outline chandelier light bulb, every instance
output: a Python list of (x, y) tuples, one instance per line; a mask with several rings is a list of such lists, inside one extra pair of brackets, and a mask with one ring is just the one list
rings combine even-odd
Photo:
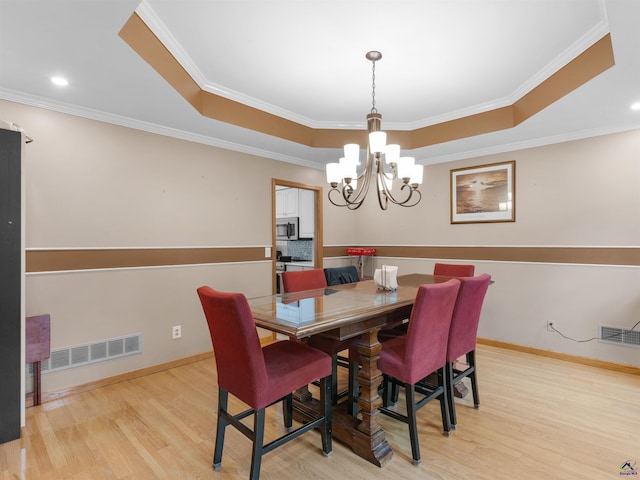
[(398, 160), (400, 157), (400, 145), (396, 144), (390, 144), (386, 146), (385, 153), (385, 157), (386, 163), (390, 165), (397, 164)]
[(410, 182), (411, 185), (420, 185), (423, 181), (424, 167), (425, 166), (417, 164), (419, 165), (414, 165), (412, 170)]
[(412, 157), (399, 157), (397, 165), (397, 174), (399, 178), (403, 179), (408, 179), (412, 177), (413, 170), (415, 163), (415, 159)]
[(338, 184), (342, 181), (341, 168), (340, 164), (336, 162), (332, 163), (327, 163), (326, 168), (327, 182), (333, 186)]
[(373, 154), (384, 153), (386, 145), (386, 133), (381, 131), (377, 131), (375, 132), (371, 132), (369, 135), (370, 152)]
[(352, 160), (345, 157), (341, 157), (339, 161), (340, 168), (341, 170), (341, 174), (342, 178), (347, 179), (352, 179), (357, 177), (356, 163)]
[(353, 144), (346, 144), (344, 147), (344, 154), (345, 158), (355, 162), (357, 166), (360, 165), (359, 157), (360, 151), (360, 145), (351, 143)]

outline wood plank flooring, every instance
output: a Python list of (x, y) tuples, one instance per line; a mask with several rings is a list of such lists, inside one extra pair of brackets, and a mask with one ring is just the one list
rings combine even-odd
[[(481, 408), (474, 410), (470, 396), (457, 400), (458, 428), (449, 438), (442, 435), (437, 402), (418, 411), (422, 465), (413, 467), (406, 426), (385, 416), (381, 419), (395, 457), (381, 469), (355, 456), (347, 447), (336, 442), (331, 457), (322, 456), (318, 432), (311, 432), (264, 456), (261, 479), (299, 479), (444, 479), (523, 479), (548, 480), (573, 478), (598, 480), (621, 477), (620, 466), (627, 461), (640, 464), (640, 377), (484, 345), (478, 346), (478, 356)], [(0, 445), (0, 480), (33, 479), (55, 480), (248, 479), (251, 443), (234, 429), (228, 428), (221, 470), (215, 473), (211, 468), (217, 391), (214, 359), (208, 359), (151, 375), (59, 399), (27, 410), (26, 428), (22, 439)], [(267, 433), (271, 437), (281, 432), (282, 419), (280, 406), (269, 409)]]

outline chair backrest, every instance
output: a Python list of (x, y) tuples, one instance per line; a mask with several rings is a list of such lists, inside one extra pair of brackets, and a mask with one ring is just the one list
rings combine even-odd
[(251, 406), (255, 406), (259, 398), (259, 392), (267, 390), (267, 375), (264, 357), (252, 313), (245, 296), (240, 293), (229, 293), (216, 291), (208, 286), (202, 286), (197, 290), (209, 328), (217, 367), (219, 386)]
[(328, 286), (352, 283), (360, 281), (359, 275), (355, 266), (349, 266), (326, 268), (324, 270), (326, 281)]
[(281, 274), (283, 287), (285, 293), (290, 292), (295, 292), (321, 288), (325, 288), (327, 284), (323, 269), (309, 269), (311, 270), (295, 271), (285, 271)]
[(418, 290), (408, 325), (404, 362), (405, 372), (407, 376), (403, 381), (410, 383), (414, 383), (444, 365), (446, 361), (447, 343), (452, 315), (460, 284), (460, 279), (451, 279), (446, 282), (426, 285), (421, 285)]
[(455, 277), (473, 277), (475, 269), (474, 265), (466, 264), (450, 264), (436, 263), (434, 266), (434, 275), (446, 276)]
[(479, 320), (483, 303), (491, 278), (489, 274), (483, 274), (476, 277), (466, 278), (460, 278), (461, 284), (453, 314), (449, 336), (447, 354), (447, 361), (452, 362), (459, 357), (475, 349)]

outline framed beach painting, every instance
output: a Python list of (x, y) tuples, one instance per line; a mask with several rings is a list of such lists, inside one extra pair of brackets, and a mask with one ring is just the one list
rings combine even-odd
[(451, 214), (451, 223), (515, 222), (515, 161), (505, 162), (450, 170)]

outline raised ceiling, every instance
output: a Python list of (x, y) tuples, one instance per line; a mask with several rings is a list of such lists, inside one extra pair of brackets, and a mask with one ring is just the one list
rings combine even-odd
[[(0, 98), (28, 103), (281, 160), (320, 168), (340, 155), (337, 148), (351, 132), (365, 131), (365, 116), (371, 108), (371, 63), (364, 58), (367, 50), (380, 50), (384, 58), (376, 64), (376, 105), (383, 118), (383, 129), (394, 132), (420, 163), (427, 164), (640, 127), (640, 114), (629, 109), (631, 102), (639, 101), (640, 45), (633, 18), (640, 18), (640, 2), (632, 0), (388, 1), (153, 1), (0, 1)], [(134, 21), (157, 42), (155, 52), (137, 31), (127, 31)], [(49, 84), (49, 75), (65, 75), (71, 83), (65, 90)], [(184, 77), (177, 80), (165, 68), (169, 57)], [(207, 108), (209, 97), (223, 100)]]

